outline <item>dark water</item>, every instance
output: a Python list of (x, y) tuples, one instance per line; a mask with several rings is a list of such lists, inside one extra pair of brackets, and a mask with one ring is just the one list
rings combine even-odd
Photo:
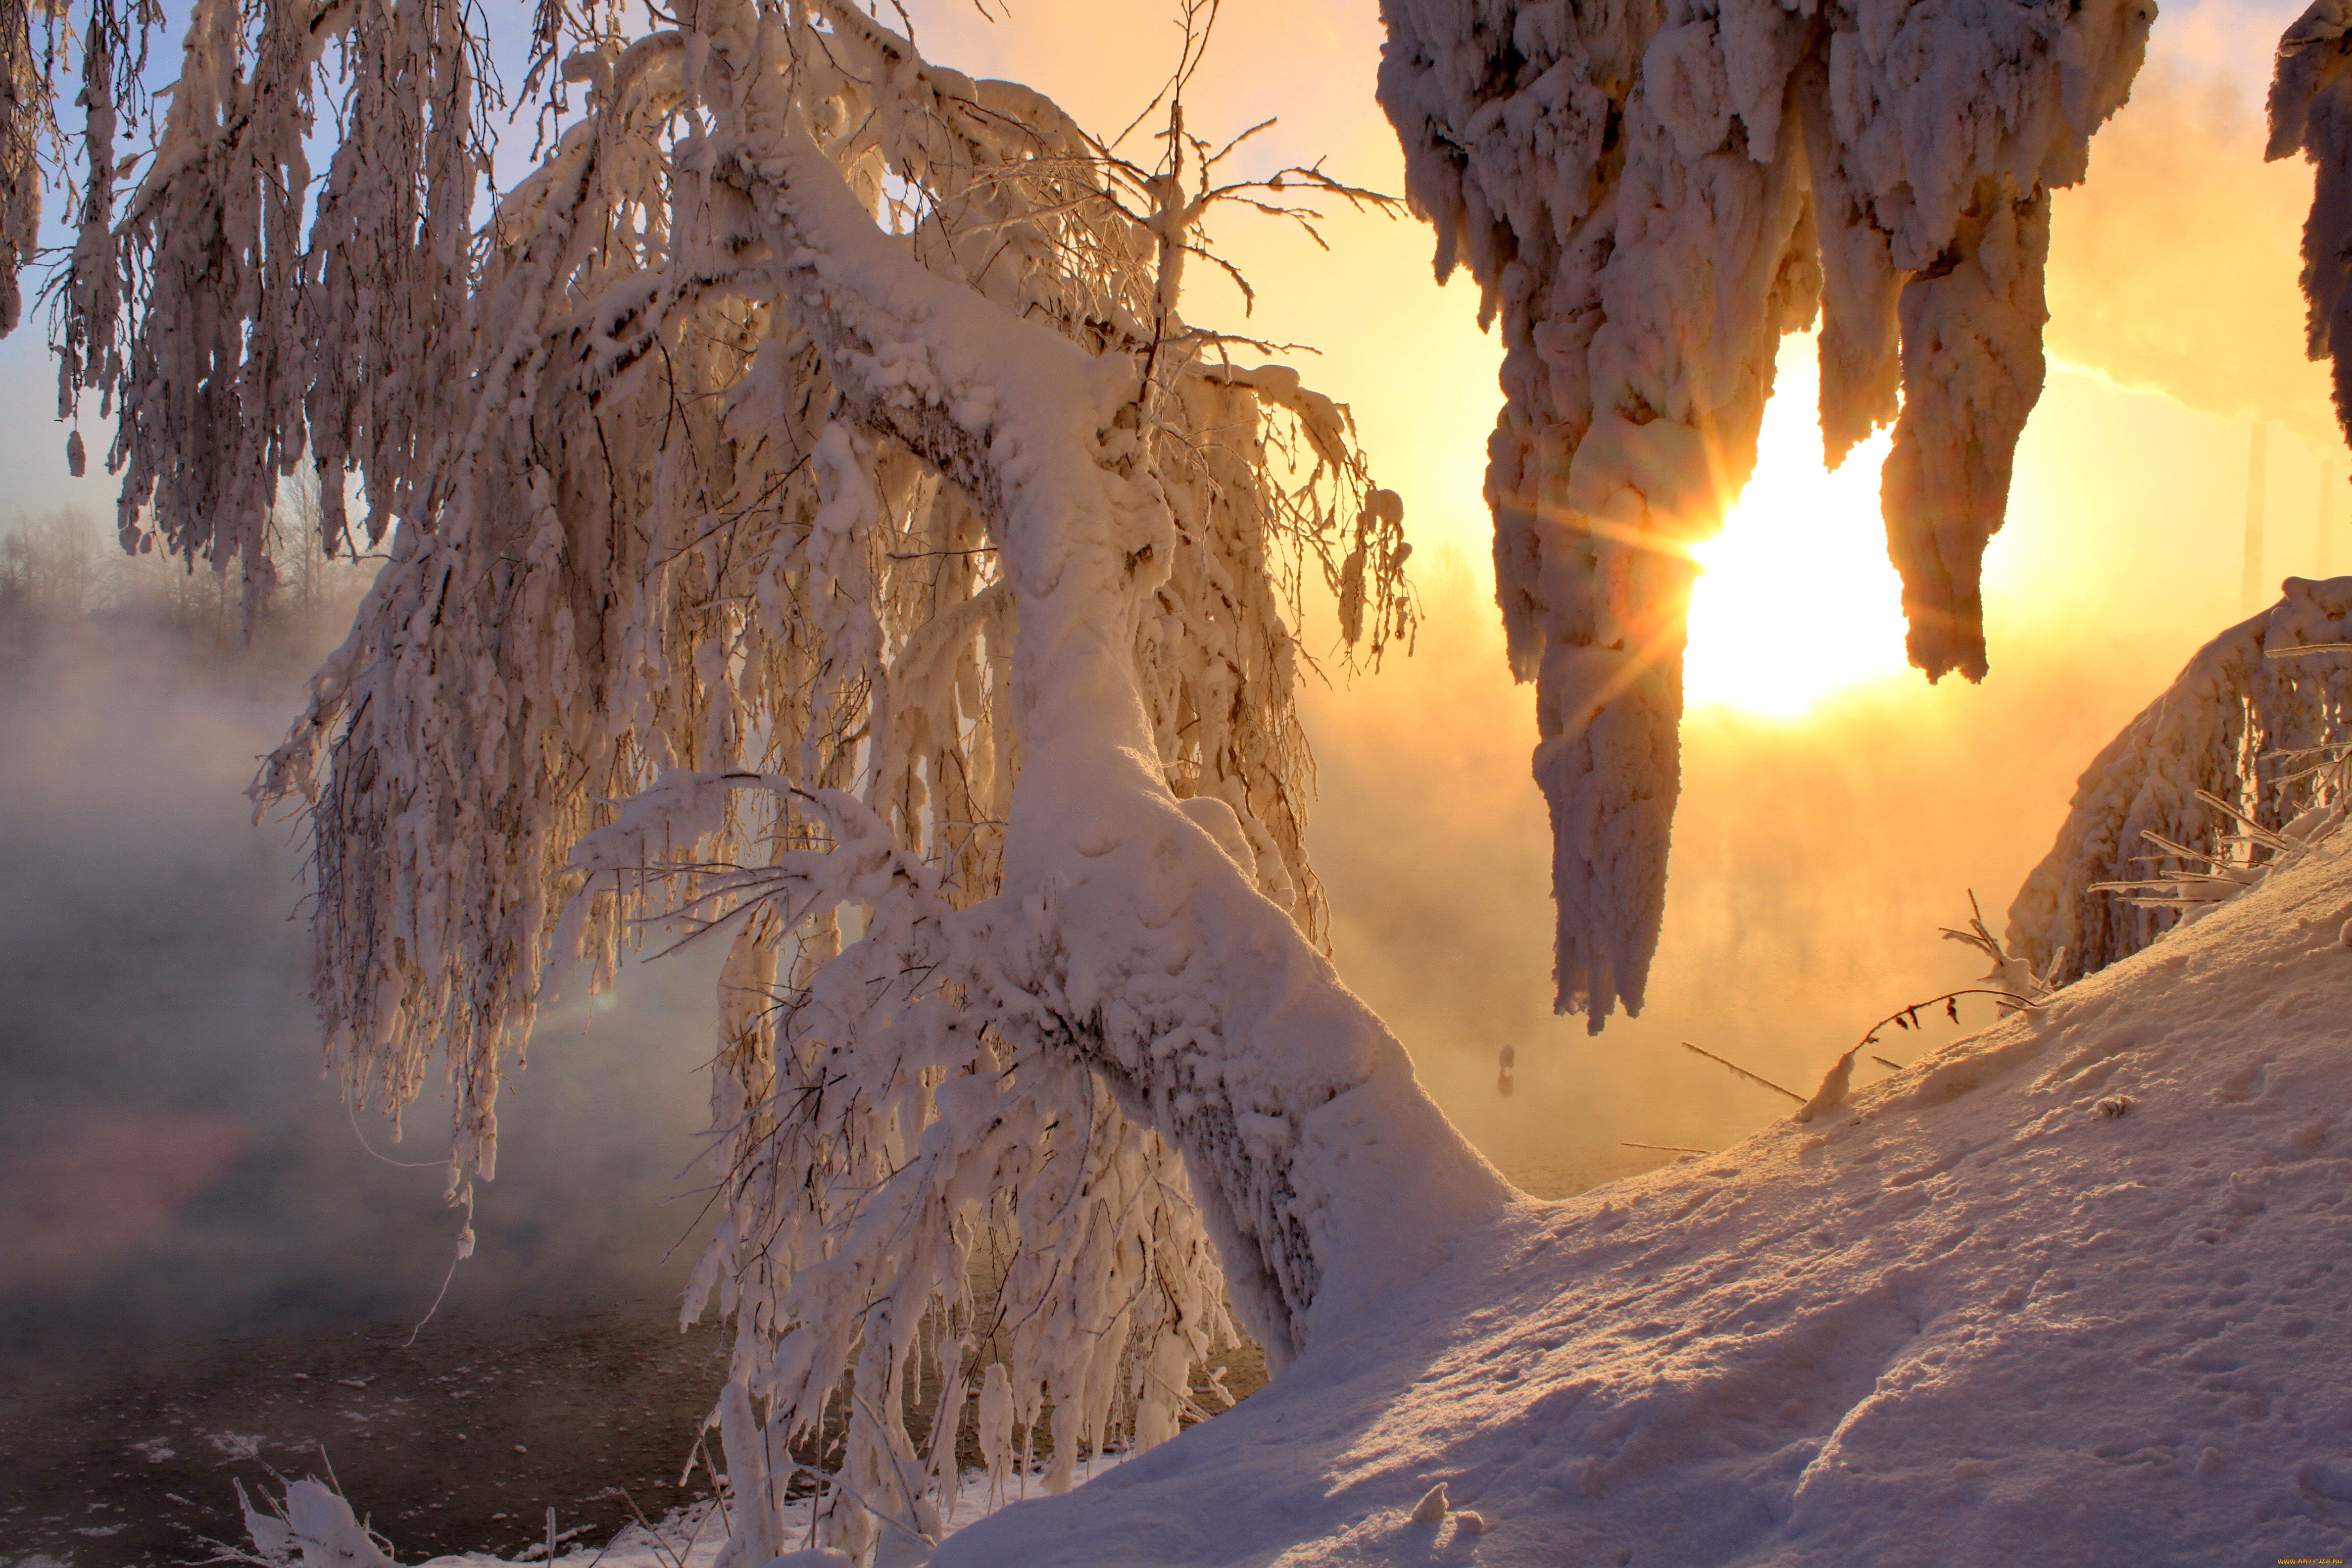
[[(296, 707), (295, 666), (192, 665), (165, 639), (76, 623), (0, 669), (0, 1565), (201, 1561), (193, 1535), (234, 1524), (230, 1477), (317, 1468), (320, 1442), (359, 1503), (409, 1515), (393, 1536), (404, 1552), (504, 1544), (488, 1519), (552, 1488), (576, 1493), (677, 1469), (715, 1380), (713, 1335), (677, 1336), (674, 1301), (700, 1241), (690, 1164), (699, 1146), (711, 959), (696, 955), (626, 971), (615, 1001), (552, 1010), (501, 1100), (500, 1177), (480, 1193), (478, 1254), (457, 1270), (436, 1317), (404, 1348), (448, 1275), (458, 1217), (441, 1203), (440, 1107), (420, 1104), (396, 1146), (380, 1118), (352, 1120), (323, 1077), (306, 982), (299, 847), (291, 825), (252, 826), (240, 790)], [(643, 1428), (604, 1478), (593, 1449), (528, 1443), (551, 1461), (483, 1475), (425, 1399), (465, 1385), (484, 1411), (512, 1394), (494, 1436), (554, 1422), (562, 1389), (623, 1386)]]

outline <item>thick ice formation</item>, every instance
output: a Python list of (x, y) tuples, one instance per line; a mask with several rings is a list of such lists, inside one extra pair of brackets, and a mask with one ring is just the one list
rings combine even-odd
[(1596, 1033), (1619, 1003), (1638, 1011), (1663, 910), (1664, 865), (1679, 774), (1680, 662), (1695, 542), (1712, 531), (1750, 471), (1780, 335), (1821, 317), (1823, 438), (1834, 462), (1877, 425), (1896, 423), (1884, 489), (1890, 552), (1903, 577), (1911, 658), (1930, 676), (1985, 673), (1978, 577), (1984, 543), (2001, 522), (2015, 440), (2040, 391), (2049, 189), (2081, 178), (2090, 133), (2124, 100), (2155, 12), (2151, 0), (1890, 0), (1853, 5), (1810, 1), (1383, 0), (1389, 28), (1380, 96), (1405, 146), (1410, 198), (1438, 229), (1438, 273), (1468, 264), (1505, 335), (1504, 409), (1489, 449), (1498, 590), (1515, 673), (1538, 683), (1537, 772), (1553, 819), (1559, 1006), (1584, 1012)]

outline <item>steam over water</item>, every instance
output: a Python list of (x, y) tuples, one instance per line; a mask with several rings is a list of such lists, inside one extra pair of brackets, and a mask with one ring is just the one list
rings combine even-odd
[(428, 1094), (396, 1144), (380, 1116), (348, 1114), (324, 1076), (308, 985), (298, 824), (253, 825), (241, 795), (257, 755), (281, 736), (316, 651), (190, 662), (184, 645), (98, 623), (58, 622), (0, 679), (0, 1564), (123, 1565), (210, 1560), (206, 1542), (242, 1538), (232, 1482), (331, 1468), (393, 1537), (404, 1559), (467, 1549), (520, 1550), (551, 1508), (600, 1540), (630, 1516), (619, 1487), (656, 1513), (697, 1492), (675, 1482), (725, 1364), (723, 1334), (677, 1332), (677, 1299), (705, 1235), (688, 1169), (699, 1148), (712, 962), (698, 954), (625, 970), (619, 994), (593, 1010), (577, 1001), (543, 1014), (528, 1072), (510, 1071), (501, 1097), (501, 1176), (478, 1190), (477, 1254), (449, 1275), (460, 1216), (443, 1205), (446, 1103)]
[[(443, 1110), (430, 1099), (411, 1111), (401, 1144), (379, 1117), (349, 1118), (320, 1068), (317, 1023), (307, 997), (299, 824), (252, 825), (240, 790), (296, 710), (294, 681), (197, 673), (166, 647), (130, 633), (80, 626), (53, 633), (0, 693), (0, 1364), (16, 1371), (76, 1358), (115, 1358), (176, 1341), (310, 1333), (425, 1315), (447, 1271), (459, 1217), (441, 1205)], [(694, 1203), (675, 1203), (701, 1125), (705, 963), (698, 955), (628, 973), (617, 1002), (594, 1015), (574, 1003), (541, 1023), (530, 1071), (512, 1075), (501, 1100), (502, 1175), (480, 1193), (478, 1254), (451, 1280), (444, 1313), (673, 1295), (695, 1248), (664, 1258), (693, 1228)], [(361, 1129), (382, 1153), (425, 1168), (386, 1165), (362, 1145)]]

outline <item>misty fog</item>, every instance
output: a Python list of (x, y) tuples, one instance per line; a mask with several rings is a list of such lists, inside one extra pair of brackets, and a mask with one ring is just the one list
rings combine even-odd
[[(242, 788), (297, 710), (299, 654), (269, 674), (235, 658), (193, 660), (185, 641), (132, 624), (59, 619), (16, 655), (0, 690), (0, 1366), (54, 1365), (59, 1356), (104, 1359), (178, 1341), (338, 1331), (366, 1321), (422, 1320), (448, 1273), (460, 1217), (442, 1205), (444, 1112), (429, 1099), (410, 1110), (401, 1143), (380, 1116), (351, 1116), (325, 1076), (307, 982), (298, 822), (252, 823)], [(513, 1072), (502, 1102), (501, 1179), (481, 1190), (478, 1252), (452, 1278), (442, 1312), (673, 1295), (696, 1251), (687, 1168), (697, 1152), (709, 964), (691, 956), (628, 970), (614, 1002), (593, 1011), (576, 1001), (542, 1016), (529, 1071)]]

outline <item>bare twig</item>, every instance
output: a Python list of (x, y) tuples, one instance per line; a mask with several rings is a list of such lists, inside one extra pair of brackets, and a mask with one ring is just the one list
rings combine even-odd
[(1741, 1079), (1780, 1094), (1801, 1104), (1806, 1100), (1806, 1097), (1750, 1071), (1713, 1052), (1708, 1051), (1687, 1041), (1683, 1041), (1684, 1047), (1702, 1057), (1716, 1062)]

